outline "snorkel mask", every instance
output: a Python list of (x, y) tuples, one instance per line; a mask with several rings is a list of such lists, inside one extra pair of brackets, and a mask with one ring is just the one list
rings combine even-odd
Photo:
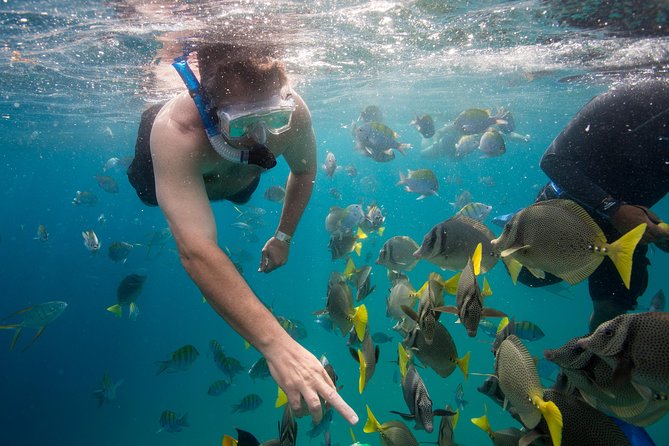
[[(231, 105), (218, 110), (207, 102), (201, 86), (187, 62), (187, 53), (174, 59), (172, 66), (174, 67), (186, 86), (195, 104), (210, 142), (216, 152), (226, 160), (240, 164), (256, 165), (264, 169), (269, 169), (278, 164), (274, 155), (265, 144), (267, 131), (273, 134), (280, 134), (289, 129), (292, 113), (295, 107), (294, 102), (290, 96), (284, 99), (277, 96), (261, 103)], [(248, 136), (252, 142), (252, 147), (248, 149), (240, 149), (231, 145), (231, 140)]]

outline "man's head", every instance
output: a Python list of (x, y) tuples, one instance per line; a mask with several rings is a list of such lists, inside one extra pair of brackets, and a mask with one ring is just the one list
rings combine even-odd
[(220, 108), (230, 104), (262, 101), (277, 95), (284, 97), (289, 93), (288, 79), (284, 65), (273, 57), (274, 53), (271, 48), (255, 46), (244, 46), (233, 44), (218, 43), (201, 45), (197, 52), (201, 83), (212, 105)]

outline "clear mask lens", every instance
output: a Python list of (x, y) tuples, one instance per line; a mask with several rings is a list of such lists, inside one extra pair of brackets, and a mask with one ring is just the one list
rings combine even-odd
[(276, 135), (287, 131), (290, 127), (293, 112), (295, 108), (294, 102), (290, 96), (286, 99), (274, 100), (272, 104), (259, 104), (253, 107), (241, 107), (233, 106), (224, 108), (218, 112), (221, 132), (225, 134), (229, 139), (241, 138), (259, 124), (262, 124), (265, 129), (269, 132)]

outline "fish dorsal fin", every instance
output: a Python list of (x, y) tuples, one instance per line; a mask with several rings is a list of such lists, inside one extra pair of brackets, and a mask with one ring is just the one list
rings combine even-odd
[(482, 243), (478, 243), (472, 256), (472, 261), (473, 269), (475, 276), (479, 275), (481, 271), (482, 248)]
[(398, 343), (398, 361), (401, 377), (403, 379), (405, 378), (408, 368), (410, 358), (408, 353), (401, 343)]

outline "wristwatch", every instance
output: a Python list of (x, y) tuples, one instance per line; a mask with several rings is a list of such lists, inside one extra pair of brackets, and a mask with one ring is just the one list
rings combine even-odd
[(597, 206), (596, 210), (598, 213), (606, 218), (612, 217), (619, 208), (624, 204), (626, 204), (624, 201), (618, 200), (610, 196), (608, 196)]
[(289, 245), (291, 241), (293, 237), (281, 231), (276, 231), (274, 237), (279, 240)]

